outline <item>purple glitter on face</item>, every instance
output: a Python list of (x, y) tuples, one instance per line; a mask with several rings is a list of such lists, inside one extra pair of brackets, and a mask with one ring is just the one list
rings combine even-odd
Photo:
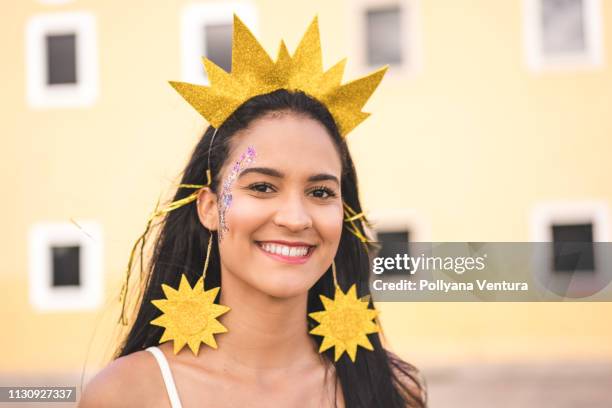
[(219, 218), (220, 222), (219, 235), (219, 239), (222, 239), (223, 233), (229, 231), (226, 221), (226, 212), (231, 205), (233, 197), (232, 198), (231, 189), (233, 184), (241, 171), (243, 170), (253, 162), (256, 156), (256, 151), (251, 145), (247, 149), (233, 165), (231, 172), (224, 182), (222, 187), (221, 198), (219, 206)]

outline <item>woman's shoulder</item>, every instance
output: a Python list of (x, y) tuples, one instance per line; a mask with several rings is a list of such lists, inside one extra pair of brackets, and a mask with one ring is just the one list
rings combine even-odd
[(159, 401), (165, 397), (160, 394), (160, 390), (164, 391), (163, 380), (156, 361), (150, 352), (142, 350), (116, 359), (110, 363), (103, 369), (86, 385), (79, 403), (80, 408), (112, 407), (154, 406), (153, 401)]

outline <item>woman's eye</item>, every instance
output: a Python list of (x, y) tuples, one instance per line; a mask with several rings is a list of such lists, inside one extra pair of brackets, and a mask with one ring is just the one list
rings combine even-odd
[(336, 195), (334, 191), (326, 187), (318, 187), (310, 191), (314, 197), (319, 198), (325, 199), (335, 197)]
[(272, 192), (274, 191), (271, 185), (270, 185), (266, 183), (257, 183), (250, 186), (249, 187), (251, 190), (262, 193), (267, 193)]

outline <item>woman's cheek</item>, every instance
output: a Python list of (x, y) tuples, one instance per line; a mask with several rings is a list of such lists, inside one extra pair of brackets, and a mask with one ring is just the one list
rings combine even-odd
[(233, 229), (242, 234), (250, 234), (265, 221), (266, 215), (269, 210), (270, 205), (266, 205), (264, 200), (259, 200), (247, 194), (239, 193), (234, 194), (232, 208), (226, 212), (226, 221), (230, 226), (230, 230)]
[(343, 224), (343, 214), (341, 206), (331, 206), (320, 209), (316, 224), (321, 234), (324, 235), (327, 240), (338, 244), (341, 236)]

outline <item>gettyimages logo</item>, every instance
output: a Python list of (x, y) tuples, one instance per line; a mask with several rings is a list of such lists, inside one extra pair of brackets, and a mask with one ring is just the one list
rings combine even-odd
[(372, 271), (375, 274), (383, 274), (386, 270), (401, 271), (405, 271), (412, 275), (416, 273), (420, 270), (430, 271), (437, 270), (453, 271), (457, 274), (463, 274), (465, 271), (476, 270), (482, 271), (485, 267), (486, 254), (475, 257), (470, 257), (461, 256), (457, 257), (425, 256), (425, 254), (415, 257), (410, 256), (407, 254), (396, 254), (395, 257), (374, 257)]

